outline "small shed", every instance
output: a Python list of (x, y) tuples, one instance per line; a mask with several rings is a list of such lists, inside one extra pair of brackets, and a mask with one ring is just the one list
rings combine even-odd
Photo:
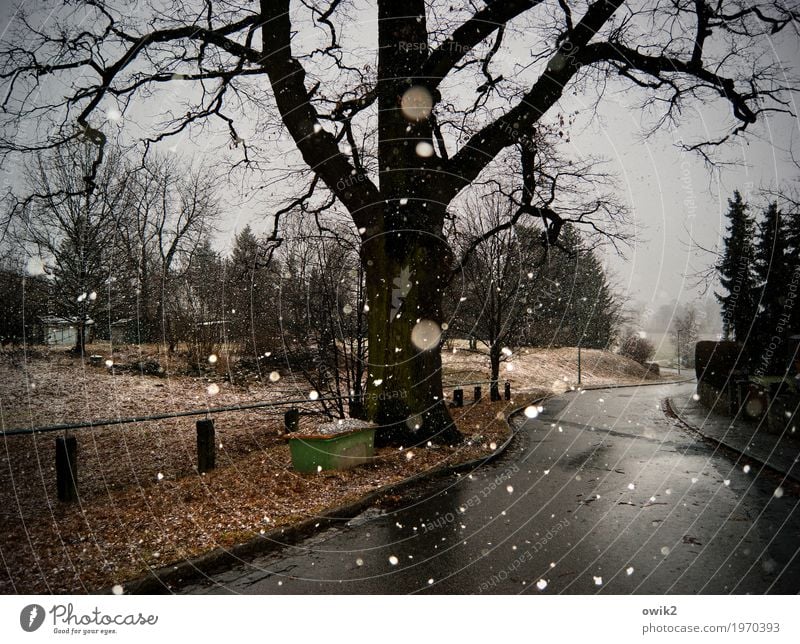
[[(44, 337), (44, 343), (48, 345), (67, 346), (71, 346), (76, 344), (78, 329), (78, 322), (77, 318), (70, 318), (55, 316), (46, 316), (41, 318)], [(90, 319), (85, 321), (85, 326), (90, 326), (95, 323)]]
[(124, 344), (135, 340), (135, 320), (131, 318), (116, 320), (110, 326), (110, 334), (112, 343), (117, 344)]

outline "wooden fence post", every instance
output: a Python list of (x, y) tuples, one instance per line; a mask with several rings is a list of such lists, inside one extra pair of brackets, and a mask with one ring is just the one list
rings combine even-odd
[(284, 424), (286, 432), (290, 433), (298, 430), (299, 426), (299, 418), (300, 416), (298, 408), (292, 406), (284, 415)]
[(56, 440), (56, 475), (57, 493), (59, 501), (68, 502), (74, 502), (78, 500), (77, 481), (77, 439), (74, 437), (58, 437)]
[(215, 434), (214, 421), (210, 419), (204, 419), (196, 421), (197, 438), (198, 472), (203, 473), (213, 470), (215, 467)]

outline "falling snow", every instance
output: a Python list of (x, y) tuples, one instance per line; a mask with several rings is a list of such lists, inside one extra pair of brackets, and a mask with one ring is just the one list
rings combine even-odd
[(426, 141), (418, 142), (415, 149), (417, 156), (424, 158), (428, 158), (433, 156), (435, 152), (434, 148), (432, 144)]
[(413, 345), (419, 350), (424, 351), (432, 349), (439, 344), (441, 333), (439, 325), (435, 322), (430, 320), (422, 319), (417, 322), (413, 328), (411, 334), (411, 340)]
[(401, 98), (400, 108), (403, 115), (408, 121), (417, 122), (424, 121), (430, 116), (433, 106), (433, 98), (429, 90), (422, 86), (416, 85), (406, 90), (403, 94)]

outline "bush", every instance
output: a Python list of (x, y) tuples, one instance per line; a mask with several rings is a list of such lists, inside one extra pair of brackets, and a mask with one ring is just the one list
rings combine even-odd
[(652, 342), (637, 334), (631, 334), (625, 338), (620, 349), (619, 353), (624, 356), (632, 359), (639, 363), (643, 364), (649, 361), (655, 355), (655, 347)]

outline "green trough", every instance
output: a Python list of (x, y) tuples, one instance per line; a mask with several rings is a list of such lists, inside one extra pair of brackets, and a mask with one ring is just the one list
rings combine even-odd
[(316, 472), (324, 470), (344, 470), (372, 462), (374, 458), (374, 444), (375, 426), (364, 421), (346, 420), (320, 426), (315, 433), (295, 434), (288, 436), (293, 468), (300, 472)]

